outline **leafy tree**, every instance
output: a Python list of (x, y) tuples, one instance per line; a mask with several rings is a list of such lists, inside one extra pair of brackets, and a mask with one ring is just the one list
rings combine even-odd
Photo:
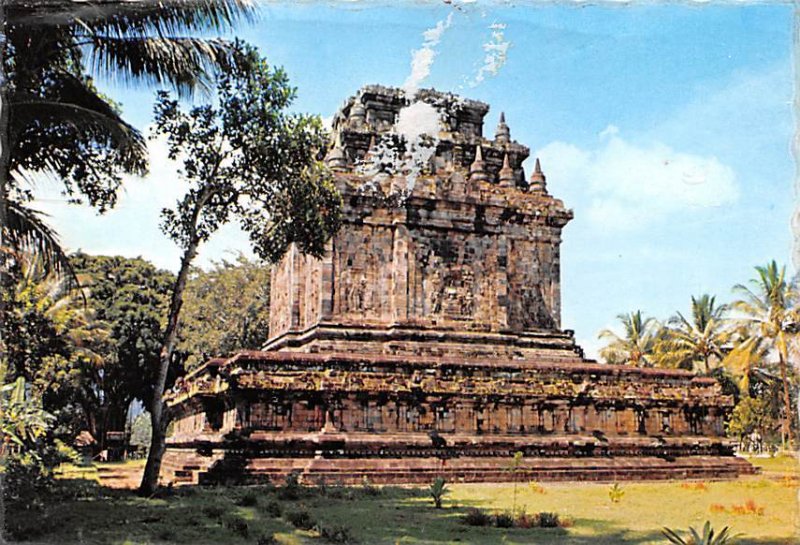
[(74, 313), (69, 306), (73, 296), (64, 292), (61, 283), (51, 275), (43, 276), (40, 260), (16, 262), (8, 277), (17, 281), (13, 289), (0, 291), (0, 297), (5, 298), (0, 317), (6, 332), (3, 339), (6, 350), (4, 364), (9, 381), (21, 378), (27, 382), (31, 394), (44, 409), (55, 416), (54, 431), (60, 436), (67, 438), (80, 426), (80, 409), (74, 402), (78, 388), (79, 373), (74, 364), (74, 345), (69, 338), (68, 329)]
[(144, 174), (147, 166), (146, 146), (139, 132), (121, 118), (119, 107), (95, 89), (90, 73), (118, 81), (172, 86), (184, 94), (210, 86), (210, 73), (226, 56), (230, 45), (227, 41), (192, 37), (199, 32), (228, 28), (238, 19), (253, 14), (249, 0), (163, 0), (159, 2), (87, 2), (76, 0), (6, 0), (0, 4), (0, 134), (0, 245), (6, 257), (8, 249), (35, 251), (48, 258), (48, 264), (57, 269), (68, 268), (68, 259), (40, 215), (26, 206), (32, 195), (25, 185), (34, 173), (48, 173), (58, 177), (71, 200), (85, 199), (102, 211), (114, 204), (122, 173)]
[(629, 314), (621, 314), (616, 317), (623, 324), (624, 336), (620, 336), (609, 329), (602, 330), (597, 336), (601, 339), (609, 339), (608, 345), (601, 350), (600, 354), (608, 363), (619, 364), (629, 364), (637, 366), (651, 366), (652, 358), (659, 336), (659, 327), (657, 321), (651, 317), (643, 318), (642, 311), (638, 310)]
[(0, 479), (3, 500), (10, 502), (18, 509), (26, 510), (38, 505), (42, 494), (52, 482), (52, 470), (60, 463), (67, 460), (74, 460), (76, 453), (54, 437), (52, 433), (55, 417), (43, 409), (39, 398), (34, 395), (23, 377), (18, 377), (13, 383), (5, 384), (4, 377), (0, 377), (0, 428), (2, 439), (0, 446), (0, 453), (4, 467)]
[(229, 354), (238, 349), (259, 349), (267, 339), (269, 330), (270, 268), (260, 262), (248, 259), (241, 253), (234, 262), (225, 260), (213, 263), (211, 270), (193, 269), (187, 282), (180, 333), (181, 339), (179, 349), (188, 353), (187, 370), (194, 368), (210, 357)]
[(741, 284), (734, 287), (734, 291), (738, 292), (742, 298), (734, 302), (733, 306), (739, 313), (739, 321), (747, 327), (748, 335), (767, 345), (777, 356), (783, 391), (783, 408), (782, 431), (783, 442), (792, 446), (791, 426), (792, 410), (788, 372), (789, 340), (795, 333), (798, 320), (798, 294), (787, 281), (785, 275), (785, 266), (780, 268), (774, 260), (765, 266), (756, 267), (757, 276), (750, 281), (750, 287)]
[(146, 411), (139, 414), (133, 421), (131, 427), (131, 437), (130, 441), (131, 445), (137, 448), (145, 449), (150, 445), (152, 434), (151, 436), (152, 431), (150, 419), (150, 416)]
[(761, 397), (751, 397), (748, 395), (741, 399), (735, 407), (727, 424), (727, 430), (729, 435), (737, 437), (742, 441), (756, 431), (761, 437), (767, 437), (771, 424), (774, 420), (768, 399)]
[(164, 321), (174, 277), (170, 272), (157, 269), (144, 259), (115, 256), (95, 256), (80, 253), (70, 256), (86, 294), (86, 310), (80, 314), (81, 320), (74, 320), (70, 330), (70, 336), (75, 344), (75, 360), (81, 375), (81, 392), (79, 398), (85, 413), (89, 430), (98, 442), (98, 449), (103, 450), (107, 431), (124, 431), (129, 406), (135, 398), (147, 403), (152, 403), (153, 387), (157, 373)]
[(679, 312), (669, 320), (662, 339), (655, 348), (656, 355), (654, 361), (658, 366), (696, 370), (707, 374), (711, 372), (713, 362), (720, 363), (724, 357), (724, 348), (730, 337), (730, 332), (723, 318), (728, 307), (716, 304), (715, 297), (704, 294), (699, 297), (691, 297), (691, 313), (688, 318)]
[(270, 68), (254, 49), (239, 43), (217, 79), (216, 103), (196, 106), (185, 112), (168, 93), (160, 92), (155, 115), (155, 134), (166, 136), (170, 157), (183, 159), (182, 178), (188, 189), (173, 209), (164, 209), (162, 229), (181, 249), (183, 253), (170, 304), (151, 412), (152, 440), (140, 490), (145, 495), (155, 490), (165, 445), (164, 439), (169, 416), (161, 399), (176, 346), (185, 290), (192, 264), (200, 246), (222, 225), (236, 219), (250, 238), (254, 251), (262, 258), (277, 259), (292, 242), (303, 252), (321, 256), (327, 240), (338, 226), (340, 202), (329, 175), (316, 158), (326, 143), (319, 118), (285, 113), (295, 96), (283, 70)]

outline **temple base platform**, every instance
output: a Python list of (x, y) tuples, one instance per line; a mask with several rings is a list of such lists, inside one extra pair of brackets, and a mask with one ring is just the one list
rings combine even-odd
[[(423, 434), (387, 436), (378, 443), (374, 434), (354, 434), (317, 433), (313, 434), (278, 434), (234, 441), (221, 448), (219, 443), (171, 444), (165, 454), (162, 474), (164, 481), (176, 484), (234, 484), (283, 483), (289, 474), (295, 473), (302, 484), (315, 485), (320, 483), (350, 485), (368, 482), (374, 484), (428, 484), (440, 476), (451, 482), (604, 481), (657, 480), (709, 480), (732, 479), (757, 472), (745, 459), (731, 455), (729, 443), (702, 437), (661, 438), (645, 437), (619, 437), (609, 440), (593, 436), (501, 437), (459, 436), (433, 437), (440, 444), (433, 447), (431, 438)], [(512, 471), (511, 465), (515, 451), (524, 453), (521, 463)]]

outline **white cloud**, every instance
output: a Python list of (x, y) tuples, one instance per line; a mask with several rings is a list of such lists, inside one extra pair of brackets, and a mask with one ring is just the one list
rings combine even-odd
[(660, 142), (647, 144), (633, 143), (620, 136), (617, 127), (609, 126), (602, 134), (596, 149), (585, 150), (564, 142), (553, 142), (542, 149), (539, 153), (550, 179), (561, 185), (580, 189), (589, 199), (586, 215), (594, 225), (605, 229), (624, 230), (648, 224), (665, 218), (671, 214), (693, 208), (700, 209), (725, 205), (736, 201), (739, 194), (734, 170), (713, 156), (704, 156), (677, 151)]
[[(161, 138), (148, 142), (151, 170), (146, 177), (125, 176), (116, 207), (101, 216), (90, 207), (69, 205), (56, 183), (37, 184), (33, 207), (49, 215), (48, 222), (57, 231), (64, 246), (70, 251), (81, 249), (93, 254), (120, 255), (130, 257), (143, 256), (159, 267), (176, 270), (179, 264), (181, 250), (158, 228), (161, 222), (160, 212), (165, 207), (173, 207), (186, 190), (186, 185), (178, 176), (179, 164), (167, 158), (167, 145)], [(243, 251), (249, 256), (249, 242), (245, 234), (234, 223), (221, 228), (202, 248), (196, 264), (204, 266), (213, 260), (228, 256), (233, 252)]]
[(483, 48), (486, 53), (482, 65), (479, 69), (471, 85), (473, 88), (485, 80), (487, 76), (496, 76), (507, 61), (508, 52), (511, 42), (506, 39), (504, 32), (507, 26), (502, 23), (492, 23), (489, 27), (491, 34), (490, 40), (483, 44)]
[(410, 94), (417, 90), (422, 82), (429, 76), (433, 63), (437, 54), (435, 48), (440, 42), (443, 34), (452, 24), (453, 13), (450, 13), (447, 18), (439, 22), (433, 27), (423, 32), (423, 44), (421, 48), (416, 50), (412, 50), (411, 71), (403, 85), (403, 89)]

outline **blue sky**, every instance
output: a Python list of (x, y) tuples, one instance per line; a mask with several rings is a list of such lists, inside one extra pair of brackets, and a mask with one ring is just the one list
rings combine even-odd
[[(662, 319), (688, 307), (690, 296), (708, 292), (730, 300), (732, 285), (750, 279), (754, 266), (774, 259), (787, 264), (792, 254), (790, 222), (794, 206), (794, 163), (789, 149), (793, 132), (792, 13), (791, 5), (655, 5), (632, 7), (541, 5), (505, 6), (479, 3), (378, 5), (264, 3), (258, 22), (239, 28), (235, 34), (259, 46), (271, 63), (284, 66), (300, 94), (294, 108), (327, 117), (363, 84), (403, 85), (411, 72), (412, 56), (423, 47), (425, 30), (444, 25), (422, 86), (451, 91), (491, 104), (485, 128), (492, 131), (500, 111), (504, 111), (514, 139), (529, 146), (542, 160), (550, 191), (575, 212), (575, 220), (565, 228), (562, 250), (563, 321), (591, 356), (597, 352), (597, 330), (614, 325), (616, 314), (637, 309)], [(101, 217), (89, 209), (63, 204), (56, 187), (41, 187), (39, 203), (70, 249), (146, 257), (164, 268), (177, 269), (180, 251), (158, 230), (159, 211), (182, 193), (175, 166), (166, 160), (163, 148), (153, 143), (151, 174), (146, 180), (130, 179), (117, 209)], [(101, 87), (122, 103), (127, 118), (144, 131), (150, 123), (154, 91), (118, 87), (112, 82), (100, 82)], [(247, 248), (247, 240), (232, 226), (223, 230), (200, 251), (200, 265)]]

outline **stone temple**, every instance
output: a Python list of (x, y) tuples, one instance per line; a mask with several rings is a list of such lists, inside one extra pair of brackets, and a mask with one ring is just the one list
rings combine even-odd
[[(334, 140), (326, 158), (344, 200), (344, 223), (320, 260), (291, 249), (272, 272), (271, 329), (262, 351), (248, 351), (210, 361), (178, 383), (167, 401), (176, 415), (164, 462), (162, 478), (176, 482), (203, 482), (221, 478), (245, 481), (280, 480), (295, 470), (303, 482), (318, 482), (428, 483), (440, 475), (451, 481), (664, 479), (668, 478), (726, 478), (753, 471), (724, 436), (723, 420), (733, 403), (716, 381), (683, 371), (600, 364), (585, 359), (571, 332), (560, 328), (560, 247), (563, 229), (574, 215), (549, 192), (538, 159), (529, 178), (522, 169), (530, 149), (514, 141), (501, 113), (493, 139), (483, 136), (487, 104), (425, 89), (410, 97), (399, 89), (368, 85), (346, 101), (334, 120)], [(512, 474), (508, 465), (516, 452), (523, 452), (522, 466)]]

